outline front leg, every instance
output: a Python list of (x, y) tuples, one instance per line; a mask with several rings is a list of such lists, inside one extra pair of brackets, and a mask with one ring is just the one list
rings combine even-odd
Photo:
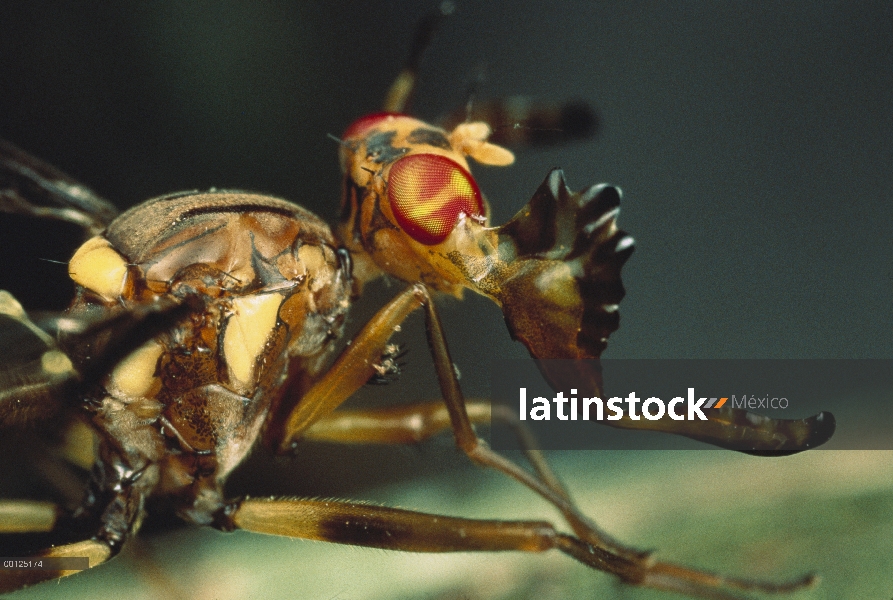
[[(286, 419), (282, 440), (272, 440), (272, 445), (282, 452), (290, 450), (305, 431), (321, 420), (326, 418), (375, 373), (374, 365), (381, 355), (394, 330), (418, 307), (425, 306), (428, 336), (448, 418), (458, 446), (474, 462), (503, 472), (536, 492), (560, 510), (578, 535), (594, 544), (613, 548), (624, 555), (637, 558), (642, 553), (622, 547), (601, 531), (575, 507), (566, 492), (537, 451), (527, 453), (537, 474), (530, 473), (511, 461), (487, 448), (474, 432), (465, 402), (455, 374), (438, 315), (427, 288), (420, 283), (409, 287), (380, 310), (342, 353), (331, 368), (303, 397)], [(267, 432), (276, 432), (276, 428), (270, 427)]]
[[(312, 441), (323, 441), (346, 444), (412, 444), (422, 442), (451, 428), (450, 412), (441, 400), (414, 404), (370, 409), (338, 410), (318, 421), (304, 432), (303, 438)], [(465, 401), (465, 410), (472, 424), (488, 426), (498, 423), (511, 429), (522, 450), (539, 478), (555, 492), (569, 500), (568, 493), (537, 446), (536, 440), (529, 428), (519, 421), (515, 412), (502, 405), (494, 405), (488, 400), (473, 399)]]
[(266, 435), (275, 438), (266, 440), (281, 453), (288, 452), (307, 428), (326, 417), (366, 383), (377, 373), (374, 367), (380, 359), (390, 338), (394, 332), (413, 311), (421, 306), (424, 299), (419, 286), (410, 286), (376, 313), (344, 350), (332, 366), (303, 396), (291, 412), (284, 416), (285, 424), (281, 430), (277, 427), (268, 427)]

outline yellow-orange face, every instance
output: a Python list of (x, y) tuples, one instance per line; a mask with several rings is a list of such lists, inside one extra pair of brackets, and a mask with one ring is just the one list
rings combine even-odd
[(391, 113), (377, 113), (356, 121), (345, 132), (341, 160), (346, 176), (345, 196), (341, 224), (343, 238), (355, 253), (365, 253), (376, 268), (408, 281), (422, 281), (440, 290), (455, 293), (461, 280), (446, 257), (450, 252), (473, 248), (488, 219), (487, 205), (468, 167), (467, 155), (484, 164), (504, 165), (513, 162), (513, 154), (485, 141), (491, 130), (485, 123), (464, 123), (450, 133), (408, 116)]

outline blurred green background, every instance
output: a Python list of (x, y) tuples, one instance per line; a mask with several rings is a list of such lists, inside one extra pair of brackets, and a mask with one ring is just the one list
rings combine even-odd
[[(468, 82), (485, 71), (481, 96), (525, 94), (542, 99), (584, 99), (599, 108), (603, 130), (597, 139), (556, 149), (520, 152), (515, 167), (475, 171), (500, 223), (522, 206), (552, 166), (564, 167), (571, 188), (607, 181), (625, 190), (620, 225), (637, 238), (637, 250), (623, 272), (628, 295), (621, 306), (622, 324), (607, 350), (611, 357), (702, 357), (837, 358), (893, 356), (891, 292), (893, 199), (893, 11), (888, 3), (459, 2), (426, 58), (415, 112), (427, 118), (464, 104)], [(333, 221), (338, 206), (339, 180), (335, 143), (325, 137), (376, 108), (406, 54), (414, 23), (437, 3), (145, 2), (124, 3), (31, 1), (0, 6), (0, 135), (58, 166), (124, 207), (161, 193), (212, 186), (258, 190), (297, 201)], [(681, 453), (555, 453), (556, 464), (587, 511), (618, 538), (677, 561), (741, 575), (792, 576), (816, 569), (826, 577), (822, 586), (797, 598), (893, 598), (893, 477), (888, 453), (814, 452), (793, 458), (762, 460), (714, 451)], [(657, 598), (666, 596), (622, 587), (559, 556), (469, 555), (421, 556), (188, 529), (150, 535), (121, 558), (98, 570), (22, 593), (20, 597), (295, 597), (327, 599), (580, 597)], [(449, 514), (510, 518), (555, 516), (531, 494), (498, 475), (471, 469), (446, 437), (420, 448), (358, 449), (308, 446), (292, 461), (258, 456), (231, 480), (231, 493), (314, 495), (358, 498)], [(0, 284), (33, 308), (63, 307), (70, 296), (63, 267), (37, 259), (67, 260), (75, 242), (71, 231), (4, 216), (0, 221)], [(491, 359), (524, 355), (506, 334), (499, 310), (482, 298), (441, 302), (453, 354), (468, 396), (486, 395)], [(398, 339), (409, 346), (409, 365), (401, 383), (362, 394), (391, 403), (438, 396), (419, 318)], [(0, 480), (12, 494), (39, 493), (23, 467), (6, 465)], [(352, 312), (355, 328), (399, 287), (382, 283)]]

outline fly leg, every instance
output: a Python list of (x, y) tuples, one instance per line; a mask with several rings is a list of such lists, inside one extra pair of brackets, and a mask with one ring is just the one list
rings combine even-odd
[(778, 593), (793, 591), (808, 583), (803, 581), (771, 586), (702, 573), (666, 563), (647, 564), (618, 555), (605, 548), (590, 544), (576, 537), (559, 532), (551, 523), (544, 521), (513, 521), (466, 519), (370, 505), (337, 501), (294, 499), (246, 499), (229, 502), (216, 515), (215, 526), (226, 531), (237, 529), (296, 538), (419, 553), (512, 551), (539, 552), (557, 549), (591, 568), (612, 574), (628, 583), (689, 594), (713, 600), (732, 600), (741, 597), (724, 591), (723, 587)]
[[(51, 503), (12, 501), (0, 502), (0, 532), (46, 532), (73, 539), (90, 537), (77, 542), (58, 545), (33, 554), (24, 560), (47, 558), (87, 558), (87, 567), (92, 568), (106, 561), (118, 553), (127, 539), (138, 530), (143, 513), (144, 502), (148, 492), (155, 484), (157, 469), (151, 465), (135, 469), (120, 458), (106, 454), (103, 461), (96, 464), (84, 501), (80, 507), (71, 513), (61, 511)], [(0, 570), (0, 593), (14, 590), (43, 581), (64, 577), (79, 572), (64, 565), (51, 565), (54, 569), (40, 570), (30, 569)]]
[[(56, 505), (49, 502), (5, 500), (0, 502), (0, 533), (51, 533), (64, 527), (67, 515)], [(22, 560), (38, 560), (46, 558), (88, 558), (88, 568), (94, 567), (109, 559), (113, 554), (113, 548), (106, 542), (94, 536), (94, 538), (73, 543), (60, 545), (35, 553)], [(0, 593), (5, 593), (44, 581), (63, 577), (77, 573), (80, 569), (5, 569), (0, 569)], [(57, 566), (70, 566), (62, 564)]]
[(580, 512), (560, 485), (555, 489), (488, 447), (475, 433), (471, 423), (435, 305), (423, 285), (418, 287), (425, 296), (426, 331), (444, 401), (450, 416), (457, 446), (466, 453), (473, 462), (499, 470), (535, 491), (559, 510), (575, 533), (574, 544), (558, 547), (581, 562), (586, 562), (586, 553), (592, 553), (596, 549), (622, 561), (625, 569), (621, 572), (612, 571), (626, 583), (712, 598), (732, 597), (721, 588), (760, 591), (774, 593), (787, 592), (811, 585), (817, 580), (810, 575), (790, 583), (778, 584), (731, 578), (707, 573), (684, 567), (655, 561), (649, 553), (640, 552), (617, 543)]
[[(74, 543), (56, 546), (33, 555), (22, 560), (32, 561), (49, 558), (55, 559), (88, 558), (88, 568), (94, 567), (106, 561), (112, 554), (108, 545), (98, 540), (92, 539)], [(64, 569), (5, 569), (0, 569), (0, 593), (5, 593), (17, 590), (40, 582), (67, 576), (80, 572), (80, 570)]]
[[(420, 443), (451, 428), (450, 412), (441, 400), (406, 405), (363, 410), (337, 410), (313, 424), (303, 435), (303, 439), (348, 444), (407, 444)], [(487, 400), (465, 399), (465, 409), (470, 421), (474, 425), (488, 426), (495, 422), (512, 429), (527, 459), (542, 481), (557, 493), (567, 497), (567, 492), (537, 446), (535, 438), (529, 428), (519, 421), (515, 413), (503, 405), (494, 405)]]
[(62, 513), (60, 508), (53, 503), (48, 502), (21, 500), (1, 500), (0, 505), (0, 533), (41, 533), (53, 531), (58, 520)]
[[(356, 418), (351, 419), (350, 413), (332, 413), (335, 409), (368, 381), (375, 373), (374, 367), (395, 329), (416, 309), (423, 305), (432, 305), (427, 290), (421, 284), (409, 287), (384, 307), (369, 321), (323, 377), (304, 394), (295, 408), (286, 416), (284, 428), (268, 427), (268, 434), (282, 438), (271, 440), (273, 447), (284, 453), (293, 447), (300, 436), (314, 437), (313, 432), (306, 429), (321, 421), (316, 437), (338, 435), (333, 429), (343, 428), (345, 418), (350, 420), (345, 424), (354, 431), (346, 435), (357, 443), (363, 442), (363, 434), (393, 444), (403, 441), (419, 441), (448, 427), (455, 429), (456, 420), (468, 419), (468, 410), (460, 394), (459, 400), (463, 416), (455, 416), (456, 411), (447, 401), (446, 405), (432, 403), (417, 406), (420, 419), (412, 415), (413, 407), (391, 409), (397, 412), (389, 417), (385, 412), (363, 433)], [(564, 488), (533, 443), (531, 434), (516, 421), (497, 411), (494, 418), (506, 420), (515, 427), (529, 460), (540, 477), (540, 481), (522, 469), (514, 467), (526, 480), (537, 481), (535, 489), (542, 489), (575, 512)], [(488, 422), (491, 418), (489, 406), (484, 401), (471, 405), (472, 413), (479, 422)], [(383, 433), (384, 421), (390, 421), (391, 433)], [(577, 513), (578, 519), (586, 518)]]
[(267, 440), (273, 448), (284, 454), (292, 449), (306, 429), (329, 414), (369, 381), (376, 373), (375, 366), (380, 360), (389, 339), (407, 316), (422, 305), (422, 300), (416, 292), (417, 286), (410, 286), (376, 313), (344, 350), (331, 367), (311, 388), (301, 395), (300, 401), (289, 412), (281, 417), (283, 423), (274, 423), (267, 430)]
[(624, 546), (614, 540), (578, 510), (560, 484), (556, 489), (487, 446), (476, 434), (465, 406), (465, 402), (449, 352), (441, 322), (435, 306), (426, 288), (418, 286), (425, 299), (426, 332), (444, 402), (449, 415), (457, 447), (477, 464), (495, 469), (509, 476), (537, 493), (560, 511), (577, 536), (590, 544), (609, 549), (631, 560), (647, 560), (647, 554)]
[[(478, 438), (473, 429), (447, 347), (439, 317), (426, 287), (420, 283), (410, 286), (373, 316), (324, 376), (307, 391), (285, 420), (281, 440), (273, 440), (273, 447), (284, 453), (292, 449), (307, 429), (326, 417), (370, 379), (375, 371), (373, 366), (379, 359), (394, 330), (417, 308), (425, 306), (428, 337), (450, 426), (453, 430), (457, 446), (475, 463), (501, 471), (534, 491), (559, 509), (578, 537), (596, 546), (608, 548), (632, 560), (647, 560), (647, 554), (623, 546), (602, 531), (575, 507), (563, 487), (554, 476), (541, 479), (490, 449)], [(268, 432), (279, 429), (271, 427)], [(546, 462), (539, 460), (535, 465)]]
[[(241, 529), (262, 533), (384, 549), (419, 552), (502, 551), (508, 550), (536, 552), (557, 548), (595, 568), (623, 576), (631, 573), (636, 568), (627, 560), (558, 532), (550, 523), (542, 521), (512, 521), (465, 519), (372, 505), (339, 501), (295, 499), (261, 499), (245, 498), (228, 503), (218, 512), (215, 526), (226, 531)], [(592, 558), (582, 556), (591, 552)]]
[[(612, 557), (591, 566), (613, 573), (628, 583), (691, 594), (695, 593), (708, 598), (729, 598), (721, 587), (772, 592), (782, 592), (810, 585), (815, 578), (806, 577), (792, 583), (776, 584), (726, 578), (675, 565), (655, 561), (649, 554), (625, 547), (603, 532), (578, 509), (550, 470), (543, 471), (533, 462), (537, 473), (532, 473), (492, 450), (476, 435), (458, 382), (437, 311), (425, 286), (418, 283), (408, 288), (377, 313), (339, 357), (331, 369), (315, 383), (286, 418), (281, 440), (275, 440), (280, 451), (288, 451), (300, 436), (322, 421), (320, 432), (340, 418), (332, 412), (373, 375), (375, 364), (394, 330), (412, 311), (421, 306), (425, 309), (428, 339), (441, 389), (446, 415), (424, 404), (416, 412), (416, 416), (430, 419), (429, 425), (390, 424), (390, 433), (374, 433), (375, 425), (356, 428), (360, 433), (346, 435), (386, 438), (409, 437), (415, 433), (427, 434), (445, 427), (448, 420), (459, 448), (475, 463), (495, 469), (515, 479), (540, 495), (560, 511), (574, 533), (574, 537), (556, 537), (552, 534), (538, 540), (546, 545), (541, 549), (558, 548), (584, 562), (586, 553)], [(391, 416), (413, 417), (394, 408)], [(346, 543), (370, 544), (348, 540), (332, 539)], [(483, 418), (476, 405), (476, 421)]]

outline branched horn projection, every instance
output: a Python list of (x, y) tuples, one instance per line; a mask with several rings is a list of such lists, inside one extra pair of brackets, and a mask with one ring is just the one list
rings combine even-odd
[[(621, 268), (633, 251), (633, 239), (617, 227), (620, 193), (616, 187), (598, 184), (577, 193), (567, 187), (562, 171), (556, 168), (546, 178), (527, 205), (507, 223), (494, 231), (487, 244), (479, 244), (484, 257), (454, 251), (448, 256), (464, 273), (467, 286), (494, 299), (501, 305), (508, 328), (513, 338), (522, 342), (536, 359), (597, 359), (607, 345), (607, 337), (619, 327), (618, 305), (625, 293), (621, 279)], [(576, 378), (582, 377), (579, 387), (601, 392), (601, 377), (595, 362), (580, 365)], [(555, 384), (569, 373), (547, 373), (547, 378)]]
[[(619, 326), (618, 304), (625, 294), (620, 271), (634, 249), (632, 238), (616, 226), (621, 192), (613, 186), (596, 185), (580, 192), (572, 192), (567, 186), (561, 170), (552, 171), (527, 205), (513, 219), (499, 229), (499, 260), (480, 288), (500, 302), (511, 336), (525, 344), (543, 375), (555, 390), (573, 388), (594, 396), (603, 395), (602, 370), (598, 358), (607, 346), (607, 339)], [(796, 453), (822, 445), (830, 439), (836, 429), (834, 416), (826, 412), (795, 420), (774, 419), (730, 407), (708, 413), (708, 423), (666, 419), (605, 421), (611, 427), (669, 432), (728, 449), (755, 455), (778, 456)]]
[(507, 263), (515, 262), (517, 266), (504, 281), (497, 297), (503, 306), (507, 323), (514, 337), (524, 343), (535, 358), (597, 358), (606, 347), (608, 336), (620, 326), (617, 306), (625, 294), (620, 273), (622, 266), (633, 252), (633, 239), (615, 225), (621, 196), (617, 188), (604, 185), (594, 186), (581, 192), (573, 192), (567, 188), (562, 171), (556, 169), (550, 173), (527, 206), (499, 230), (500, 257)]

